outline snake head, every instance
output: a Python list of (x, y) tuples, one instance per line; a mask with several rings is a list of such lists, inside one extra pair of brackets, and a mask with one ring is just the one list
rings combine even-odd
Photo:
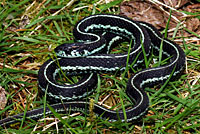
[(89, 55), (89, 51), (85, 49), (86, 45), (82, 42), (77, 42), (79, 43), (71, 43), (63, 44), (55, 48), (55, 50), (54, 50), (56, 54), (58, 57), (67, 58), (83, 57)]

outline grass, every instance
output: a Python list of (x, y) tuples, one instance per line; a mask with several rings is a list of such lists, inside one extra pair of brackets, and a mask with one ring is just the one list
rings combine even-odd
[[(40, 66), (49, 58), (53, 56), (53, 49), (60, 44), (68, 42), (73, 42), (72, 30), (77, 21), (84, 17), (92, 14), (103, 13), (118, 14), (120, 1), (116, 1), (105, 4), (94, 4), (98, 1), (56, 1), (44, 0), (39, 2), (37, 1), (22, 0), (18, 1), (13, 0), (7, 1), (3, 0), (0, 4), (0, 81), (0, 88), (5, 89), (6, 93), (7, 105), (0, 112), (1, 119), (9, 115), (13, 115), (41, 107), (48, 104), (45, 97), (39, 94), (37, 82), (37, 73)], [(119, 122), (111, 123), (97, 117), (87, 116), (80, 114), (66, 119), (62, 119), (60, 114), (55, 113), (55, 116), (61, 120), (60, 125), (53, 124), (53, 121), (42, 121), (38, 125), (36, 121), (30, 121), (24, 120), (23, 125), (17, 124), (10, 128), (1, 128), (1, 133), (35, 133), (44, 131), (46, 133), (50, 132), (69, 133), (131, 133), (200, 133), (200, 78), (200, 62), (199, 44), (191, 42), (187, 43), (187, 37), (177, 37), (175, 32), (173, 36), (173, 40), (180, 39), (184, 41), (181, 45), (187, 56), (186, 70), (176, 81), (170, 81), (167, 85), (162, 87), (158, 86), (153, 88), (146, 88), (145, 90), (148, 94), (150, 98), (150, 107), (146, 116), (136, 123), (123, 123)], [(128, 106), (129, 102), (124, 92), (128, 78), (121, 76), (126, 76), (130, 77), (131, 73), (128, 71), (120, 76), (117, 73), (113, 74), (99, 74), (97, 88), (94, 94), (90, 95), (88, 99), (94, 99), (95, 103), (100, 102), (113, 108), (116, 108)], [(192, 37), (199, 37), (199, 35), (185, 28), (179, 29), (180, 24), (177, 24), (176, 30), (186, 31), (190, 33)], [(149, 63), (149, 59), (145, 62)], [(191, 15), (193, 13), (187, 13)]]

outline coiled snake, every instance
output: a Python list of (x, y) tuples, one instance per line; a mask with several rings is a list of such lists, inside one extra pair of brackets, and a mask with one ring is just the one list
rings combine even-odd
[[(124, 121), (131, 121), (137, 119), (147, 111), (149, 104), (149, 100), (147, 95), (144, 90), (145, 86), (154, 85), (158, 83), (165, 82), (170, 76), (173, 71), (173, 77), (180, 73), (184, 69), (185, 59), (185, 55), (182, 49), (178, 45), (171, 41), (163, 38), (156, 28), (149, 24), (142, 22), (137, 22), (125, 17), (115, 15), (103, 14), (93, 15), (86, 17), (78, 22), (75, 27), (73, 33), (77, 43), (65, 44), (58, 46), (55, 50), (58, 58), (55, 60), (50, 59), (43, 64), (38, 73), (38, 77), (39, 87), (45, 92), (47, 89), (47, 95), (51, 98), (58, 100), (66, 101), (67, 102), (52, 105), (56, 112), (60, 112), (65, 113), (69, 111), (75, 112), (85, 110), (89, 106), (89, 102), (81, 101), (76, 101), (85, 97), (89, 94), (92, 93), (97, 82), (97, 77), (96, 72), (112, 72), (118, 70), (124, 70), (126, 67), (127, 57), (129, 57), (129, 64), (136, 61), (133, 67), (136, 67), (144, 62), (144, 55), (149, 56), (152, 49), (154, 54), (158, 54), (161, 43), (162, 45), (163, 57), (170, 57), (170, 61), (165, 65), (153, 68), (145, 69), (134, 74), (129, 80), (127, 84), (126, 94), (135, 102), (133, 106), (126, 110), (126, 119), (122, 110), (116, 111), (107, 109), (95, 103), (93, 111), (98, 115), (101, 115), (101, 117), (110, 121), (115, 121), (119, 120)], [(56, 82), (56, 77), (61, 70), (67, 72), (67, 74), (83, 74), (83, 76), (78, 83), (70, 85), (64, 85)], [(132, 42), (130, 53), (114, 54), (109, 54), (111, 47), (125, 41)], [(26, 118), (36, 119), (40, 118), (44, 115), (43, 108), (26, 112)], [(11, 124), (17, 121), (16, 119), (22, 119), (23, 113), (10, 117), (8, 117), (0, 121), (0, 126)], [(50, 114), (52, 112), (46, 107), (46, 114)]]

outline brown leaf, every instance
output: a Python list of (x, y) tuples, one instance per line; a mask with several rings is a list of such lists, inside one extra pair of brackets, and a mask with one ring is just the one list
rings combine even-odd
[[(153, 2), (147, 1), (132, 1), (134, 0), (127, 2), (123, 2), (120, 7), (120, 14), (129, 17), (133, 19), (133, 20), (142, 21), (149, 23), (153, 25), (157, 28), (159, 29), (161, 28), (165, 28), (169, 18), (170, 14), (168, 9), (167, 9), (161, 5), (152, 3)], [(177, 22), (179, 22), (179, 20), (183, 15), (182, 13), (174, 11), (173, 10), (171, 15), (172, 15), (169, 25), (169, 29), (174, 28), (177, 26)]]
[(196, 12), (200, 12), (200, 3), (196, 4), (189, 5), (186, 7), (186, 11), (190, 12), (194, 12), (192, 13)]
[(128, 2), (123, 2), (120, 6), (120, 14), (131, 18), (134, 20), (139, 21), (143, 21), (151, 24), (158, 28), (165, 27), (165, 22), (164, 18), (165, 18), (162, 12), (158, 9), (153, 6), (153, 5), (143, 1), (130, 1)]
[(198, 18), (190, 18), (192, 19), (188, 19), (186, 22), (186, 25), (189, 30), (195, 32), (198, 28), (200, 24), (200, 22)]
[(190, 1), (191, 0), (163, 0), (164, 4), (168, 5), (169, 6), (177, 9), (181, 7)]
[(0, 108), (1, 110), (5, 108), (7, 102), (6, 93), (5, 89), (4, 88), (0, 86)]
[[(189, 28), (189, 30), (198, 34), (200, 33), (200, 20), (197, 18), (190, 18), (186, 20), (186, 26), (188, 30)], [(184, 34), (185, 37), (188, 37), (190, 34), (186, 32)]]

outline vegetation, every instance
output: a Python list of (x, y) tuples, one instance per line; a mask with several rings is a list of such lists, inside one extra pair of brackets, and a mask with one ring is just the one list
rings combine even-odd
[[(0, 93), (0, 115), (1, 119), (13, 115), (41, 107), (48, 103), (45, 96), (41, 96), (37, 83), (37, 74), (40, 67), (46, 60), (54, 56), (53, 50), (58, 45), (69, 42), (73, 42), (73, 37), (72, 30), (77, 21), (86, 16), (93, 14), (105, 13), (116, 14), (120, 13), (119, 5), (123, 0), (106, 3), (103, 1), (89, 1), (83, 0), (79, 1), (73, 0), (56, 0), (58, 1), (44, 0), (33, 1), (27, 0), (11, 0), (7, 1), (3, 0), (0, 3)], [(200, 36), (196, 33), (191, 31), (182, 26), (178, 23), (173, 35), (176, 35), (177, 30), (189, 33), (190, 37), (173, 37), (170, 39), (177, 39), (183, 41), (180, 45), (184, 50), (187, 57), (186, 69), (179, 79), (167, 83), (167, 85), (144, 89), (150, 97), (150, 108), (146, 115), (139, 121), (135, 123), (124, 123), (118, 122), (112, 123), (93, 116), (92, 111), (87, 115), (76, 113), (70, 117), (64, 116), (65, 119), (61, 119), (60, 114), (56, 113), (50, 118), (46, 118), (38, 122), (36, 121), (24, 120), (18, 124), (14, 124), (9, 128), (0, 128), (2, 133), (43, 133), (75, 133), (140, 133), (200, 133), (200, 52), (199, 40)], [(87, 100), (94, 101), (113, 108), (124, 107), (129, 104), (124, 93), (128, 79), (132, 73), (127, 70), (122, 75), (114, 74), (99, 74), (97, 89), (92, 95), (88, 96)], [(114, 48), (113, 53), (123, 51), (126, 44), (122, 44), (120, 47)], [(198, 9), (195, 13), (185, 12), (186, 14), (199, 19), (199, 13)], [(195, 37), (196, 42), (187, 42), (191, 37)], [(52, 119), (55, 115), (58, 119)], [(76, 81), (76, 77), (71, 79)]]

